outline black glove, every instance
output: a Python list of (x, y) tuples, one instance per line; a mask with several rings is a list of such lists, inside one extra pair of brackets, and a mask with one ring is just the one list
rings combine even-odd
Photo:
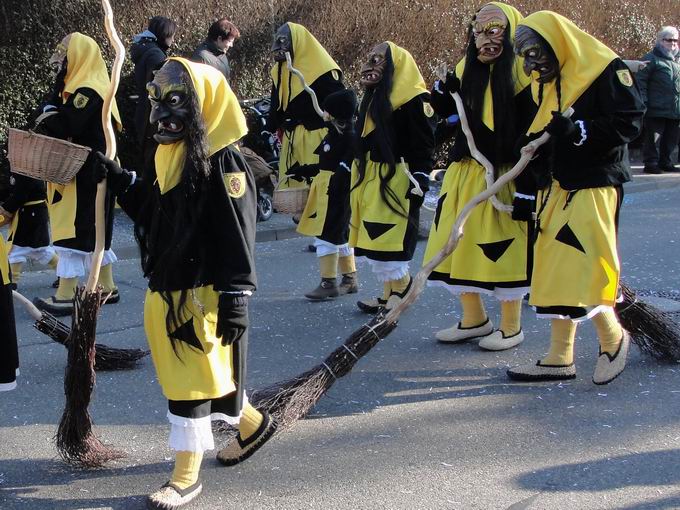
[(553, 117), (544, 130), (550, 134), (550, 135), (559, 138), (564, 138), (569, 139), (574, 138), (579, 131), (578, 127), (570, 118), (564, 117), (560, 112), (555, 111), (551, 112)]
[(309, 184), (313, 177), (319, 173), (319, 169), (317, 164), (301, 165), (297, 162), (286, 171), (286, 175), (295, 180), (301, 182), (305, 179)]
[(516, 221), (531, 221), (533, 218), (532, 214), (535, 209), (535, 197), (529, 198), (525, 198), (529, 195), (518, 196), (516, 192), (512, 204), (513, 208), (511, 218)]
[(248, 296), (223, 293), (219, 295), (217, 319), (216, 334), (217, 338), (221, 338), (222, 346), (231, 345), (240, 340), (249, 325), (248, 312)]
[(454, 72), (449, 71), (446, 76), (446, 80), (441, 82), (440, 82), (444, 91), (452, 94), (460, 91), (461, 84), (460, 80), (456, 76)]
[(93, 161), (93, 178), (96, 184), (107, 178), (107, 187), (116, 193), (123, 191), (132, 183), (133, 173), (124, 169), (115, 161), (108, 158), (100, 152), (96, 152)]

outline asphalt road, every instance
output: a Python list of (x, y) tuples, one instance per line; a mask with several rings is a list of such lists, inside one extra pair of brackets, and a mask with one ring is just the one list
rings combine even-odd
[[(516, 349), (498, 353), (483, 352), (473, 343), (456, 346), (437, 345), (433, 333), (456, 322), (460, 308), (444, 290), (428, 289), (389, 337), (382, 342), (323, 398), (312, 415), (270, 442), (255, 457), (234, 468), (223, 468), (207, 453), (203, 466), (204, 493), (189, 509), (655, 509), (680, 508), (680, 365), (662, 365), (632, 349), (627, 370), (613, 383), (602, 388), (591, 383), (598, 345), (590, 323), (579, 328), (576, 346), (577, 379), (567, 384), (516, 384), (505, 378), (506, 367), (540, 357), (548, 348), (549, 326), (525, 306), (523, 325), (528, 339)], [(135, 371), (99, 374), (91, 411), (100, 439), (126, 452), (126, 458), (98, 471), (76, 471), (57, 459), (52, 441), (63, 406), (64, 348), (32, 329), (30, 317), (18, 310), (21, 365), (20, 388), (0, 395), (0, 509), (142, 509), (145, 495), (167, 481), (173, 462), (167, 443), (166, 405), (149, 358)], [(252, 305), (249, 386), (261, 387), (311, 368), (366, 319), (354, 307), (355, 296), (326, 303), (308, 303), (300, 296), (317, 284), (316, 256), (305, 251), (307, 239), (296, 238), (256, 245), (260, 286)], [(676, 297), (680, 292), (680, 187), (666, 188), (658, 179), (626, 196), (620, 227), (624, 281), (638, 288)], [(99, 321), (98, 341), (113, 347), (145, 347), (141, 308), (145, 287), (136, 258), (125, 258), (116, 265), (115, 276), (123, 297), (120, 304), (105, 306)], [(20, 290), (29, 296), (48, 296), (53, 275), (46, 270), (26, 273)], [(379, 286), (362, 266), (362, 296), (376, 293)], [(122, 247), (128, 240), (123, 219), (117, 241)], [(486, 300), (492, 319), (498, 318), (498, 303)], [(421, 261), (425, 243), (420, 242), (415, 260)]]

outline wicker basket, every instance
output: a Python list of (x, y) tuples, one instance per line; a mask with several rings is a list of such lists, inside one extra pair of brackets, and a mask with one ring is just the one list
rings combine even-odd
[(273, 202), (274, 209), (279, 213), (297, 215), (302, 213), (306, 205), (309, 193), (309, 189), (306, 187), (300, 188), (278, 189), (274, 191)]
[(9, 135), (8, 158), (10, 162), (12, 172), (41, 180), (63, 185), (68, 184), (82, 167), (90, 152), (90, 148), (79, 145), (66, 141), (31, 132), (10, 128)]

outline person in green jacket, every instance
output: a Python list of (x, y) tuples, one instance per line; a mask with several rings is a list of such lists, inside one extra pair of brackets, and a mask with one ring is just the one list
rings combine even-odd
[(656, 44), (652, 51), (645, 55), (642, 60), (649, 63), (635, 75), (647, 110), (644, 122), (644, 146), (643, 153), (645, 173), (659, 174), (665, 171), (675, 171), (670, 156), (680, 140), (680, 66), (678, 41), (679, 37), (678, 28), (666, 26), (659, 31)]

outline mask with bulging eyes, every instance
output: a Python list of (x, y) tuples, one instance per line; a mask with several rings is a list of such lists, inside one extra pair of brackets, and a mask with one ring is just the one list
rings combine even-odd
[(499, 58), (503, 51), (503, 45), (508, 23), (507, 17), (500, 8), (492, 4), (487, 4), (478, 11), (472, 23), (472, 34), (478, 53), (477, 59), (484, 64), (491, 64)]
[(515, 53), (524, 59), (523, 69), (526, 75), (530, 76), (533, 71), (538, 74), (537, 82), (541, 83), (549, 83), (557, 78), (559, 71), (559, 63), (552, 49), (549, 45), (540, 35), (530, 28), (522, 25), (516, 29), (515, 40)]
[(171, 144), (184, 139), (187, 135), (186, 127), (189, 123), (192, 113), (191, 104), (191, 95), (194, 91), (186, 84), (190, 82), (189, 74), (180, 63), (169, 61), (160, 68), (155, 74), (153, 81), (147, 84), (148, 97), (151, 103), (150, 123), (156, 125), (157, 131), (153, 138), (160, 144)]
[(290, 53), (292, 60), (293, 56), (293, 50), (292, 35), (290, 27), (287, 23), (280, 27), (275, 34), (271, 49), (273, 59), (277, 62), (286, 62), (286, 52)]
[(361, 73), (360, 84), (366, 88), (374, 88), (382, 81), (387, 65), (387, 53), (389, 50), (389, 46), (385, 41), (372, 49), (369, 53), (365, 62), (361, 68)]
[(69, 43), (70, 43), (71, 35), (69, 34), (62, 39), (57, 45), (54, 51), (49, 60), (49, 64), (54, 70), (57, 75), (65, 66), (66, 62)]

